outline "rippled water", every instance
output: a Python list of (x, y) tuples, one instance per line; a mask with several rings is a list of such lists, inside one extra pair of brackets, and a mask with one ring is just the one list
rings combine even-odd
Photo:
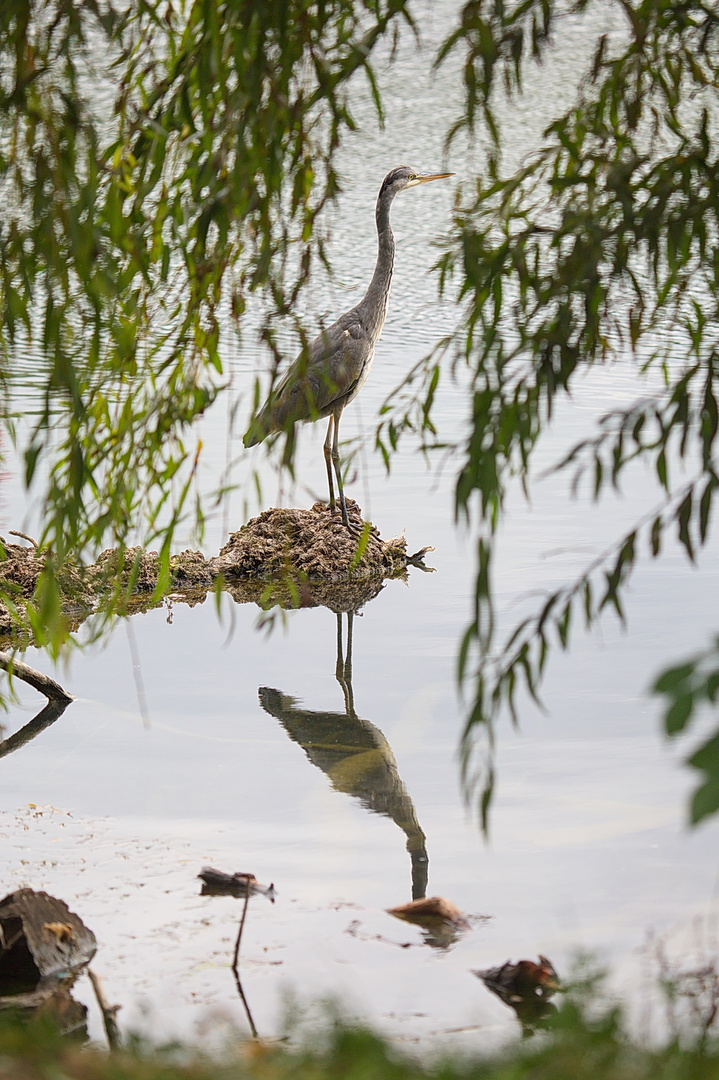
[[(75, 655), (55, 674), (77, 698), (58, 723), (1, 763), (0, 830), (5, 842), (4, 886), (43, 888), (66, 899), (96, 933), (101, 947), (94, 965), (125, 1026), (198, 1038), (208, 1017), (247, 1027), (228, 966), (240, 907), (235, 899), (198, 897), (197, 871), (207, 863), (276, 883), (277, 904), (253, 899), (242, 947), (243, 985), (261, 1035), (278, 1031), (288, 994), (305, 1001), (336, 993), (350, 1010), (403, 1040), (484, 1047), (516, 1030), (512, 1015), (468, 971), (542, 952), (564, 973), (577, 949), (590, 949), (612, 966), (614, 985), (634, 1002), (640, 994), (641, 962), (636, 954), (648, 931), (678, 934), (716, 902), (716, 822), (689, 833), (684, 825), (692, 778), (680, 763), (689, 747), (667, 747), (646, 688), (661, 664), (703, 643), (713, 624), (712, 586), (719, 567), (715, 544), (702, 557), (700, 574), (677, 551), (639, 571), (630, 591), (627, 634), (608, 619), (599, 635), (580, 636), (570, 656), (554, 656), (546, 684), (546, 716), (525, 702), (518, 731), (504, 725), (497, 746), (498, 784), (487, 843), (462, 795), (457, 753), (464, 712), (455, 681), (457, 644), (468, 617), (474, 563), (473, 538), (453, 523), (452, 460), (439, 476), (407, 445), (386, 477), (368, 434), (385, 395), (457, 318), (453, 304), (435, 300), (432, 243), (449, 225), (455, 187), (438, 183), (401, 195), (392, 212), (398, 247), (391, 308), (370, 380), (343, 420), (343, 438), (365, 437), (350, 490), (386, 536), (406, 530), (410, 549), (432, 544), (435, 572), (388, 584), (354, 621), (351, 688), (337, 676), (337, 617), (325, 608), (295, 612), (269, 635), (257, 629), (258, 609), (234, 604), (165, 607), (120, 624), (106, 644)], [(429, 77), (429, 49), (419, 53), (407, 37), (394, 68), (383, 72), (388, 110), (386, 130), (375, 135), (368, 102), (357, 101), (361, 129), (344, 151), (345, 188), (334, 221), (335, 282), (317, 282), (308, 317), (349, 307), (362, 293), (375, 257), (373, 210), (378, 185), (388, 169), (404, 161), (427, 171), (443, 166), (442, 135), (460, 100), (455, 69)], [(508, 626), (534, 591), (563, 580), (586, 565), (657, 494), (649, 477), (637, 471), (620, 497), (599, 507), (565, 498), (565, 480), (538, 483), (530, 506), (514, 496), (501, 534), (497, 583), (501, 617)], [(267, 502), (306, 506), (325, 485), (321, 428), (303, 430), (296, 486), (280, 483), (257, 451), (245, 454), (224, 400), (204, 419), (202, 482), (210, 489), (227, 466), (238, 485), (258, 466)], [(546, 465), (605, 409), (632, 397), (638, 378), (627, 361), (590, 372), (574, 400), (559, 410), (539, 458)], [(565, 59), (586, 50), (586, 35), (575, 23), (520, 108), (505, 117), (513, 154), (528, 146), (573, 75)], [(472, 917), (472, 927), (448, 951), (429, 948), (419, 930), (392, 919), (384, 910), (419, 891), (427, 875), (427, 893), (447, 896)], [(2, 532), (33, 518), (21, 500), (18, 467), (9, 456), (0, 491)], [(249, 344), (228, 356), (233, 395), (245, 395), (263, 359)], [(243, 522), (244, 489), (208, 524), (207, 553)], [(466, 413), (462, 390), (446, 382), (438, 400), (439, 428), (455, 434)], [(447, 163), (465, 183), (482, 163), (482, 146), (456, 150)], [(423, 33), (429, 43), (440, 39), (453, 4), (428, 5)], [(13, 730), (33, 714), (36, 700), (25, 689), (7, 724)], [(22, 410), (32, 412), (32, 392), (21, 385), (14, 390)], [(47, 658), (30, 650), (26, 660), (49, 671)], [(80, 983), (76, 995), (90, 1002), (89, 987)], [(342, 622), (342, 657), (346, 658), (347, 624)]]

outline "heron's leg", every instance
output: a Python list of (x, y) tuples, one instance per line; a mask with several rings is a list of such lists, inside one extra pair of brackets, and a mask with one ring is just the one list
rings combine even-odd
[(352, 713), (354, 713), (354, 708), (352, 684), (352, 657), (353, 635), (353, 627), (354, 611), (350, 610), (347, 613), (347, 647), (344, 668), (344, 674), (349, 693), (349, 706)]
[(334, 417), (331, 413), (329, 420), (326, 438), (323, 447), (323, 451), (325, 459), (327, 472), (329, 491), (329, 502), (330, 510), (334, 512), (336, 505), (333, 485), (331, 456), (332, 454), (332, 437), (334, 422)]
[[(352, 524), (349, 520), (344, 493), (340, 463), (339, 444), (339, 428), (340, 413), (333, 414), (334, 422), (334, 432), (331, 454), (336, 476), (343, 524), (353, 536), (360, 537), (363, 527)], [(371, 529), (367, 540), (381, 547), (381, 540)], [(329, 439), (329, 431), (325, 446), (325, 450)]]
[(331, 454), (338, 486), (339, 500), (343, 523), (348, 530), (353, 533), (357, 531), (355, 527), (350, 524), (347, 511), (340, 465), (339, 442), (338, 438), (340, 413), (333, 415), (334, 423), (334, 431)]
[(342, 684), (344, 677), (344, 651), (343, 646), (342, 617), (341, 612), (336, 613), (337, 625), (337, 643), (336, 670), (335, 674), (338, 681)]
[(342, 620), (342, 614), (337, 612), (337, 646), (336, 677), (343, 691), (346, 713), (348, 717), (355, 717), (352, 683), (352, 622), (354, 613), (350, 611), (347, 615), (348, 625), (347, 650), (345, 658), (343, 647)]

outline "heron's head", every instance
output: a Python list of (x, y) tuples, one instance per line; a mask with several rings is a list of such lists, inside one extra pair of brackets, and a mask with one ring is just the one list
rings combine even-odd
[(411, 168), (403, 165), (394, 169), (387, 174), (380, 189), (379, 200), (388, 195), (393, 197), (401, 191), (434, 180), (453, 176), (455, 173), (422, 174)]

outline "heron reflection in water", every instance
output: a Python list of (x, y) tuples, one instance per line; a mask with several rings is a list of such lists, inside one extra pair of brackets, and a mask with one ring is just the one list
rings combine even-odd
[(352, 687), (352, 638), (354, 611), (347, 611), (347, 648), (344, 652), (342, 613), (337, 613), (337, 648), (336, 677), (343, 691), (346, 712), (315, 711), (299, 708), (295, 699), (275, 689), (260, 688), (259, 697), (262, 707), (280, 722), (291, 739), (300, 745), (311, 762), (327, 775), (335, 789), (358, 799), (365, 809), (392, 819), (407, 836), (406, 848), (410, 855), (413, 900), (426, 896), (428, 876), (428, 860), (425, 835), (420, 826), (413, 803), (399, 775), (396, 761), (386, 738), (374, 724), (356, 715)]
[(286, 431), (291, 440), (295, 422), (311, 422), (330, 416), (323, 449), (328, 479), (330, 509), (336, 510), (332, 471), (334, 465), (343, 525), (353, 533), (358, 529), (349, 522), (344, 494), (339, 451), (339, 423), (344, 408), (356, 397), (368, 376), (374, 355), (374, 351), (385, 321), (394, 264), (395, 245), (390, 223), (390, 207), (396, 195), (403, 191), (437, 179), (452, 177), (454, 173), (420, 174), (404, 165), (389, 172), (381, 185), (376, 206), (376, 223), (378, 238), (378, 256), (373, 276), (364, 298), (315, 338), (299, 355), (269, 397), (244, 436), (244, 445), (248, 447), (260, 442), (273, 432)]

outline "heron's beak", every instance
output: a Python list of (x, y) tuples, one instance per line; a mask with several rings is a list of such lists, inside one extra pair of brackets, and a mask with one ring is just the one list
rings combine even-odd
[(434, 174), (420, 175), (416, 177), (416, 183), (421, 184), (426, 183), (434, 180), (451, 177), (457, 174), (452, 173), (442, 173), (440, 174)]

